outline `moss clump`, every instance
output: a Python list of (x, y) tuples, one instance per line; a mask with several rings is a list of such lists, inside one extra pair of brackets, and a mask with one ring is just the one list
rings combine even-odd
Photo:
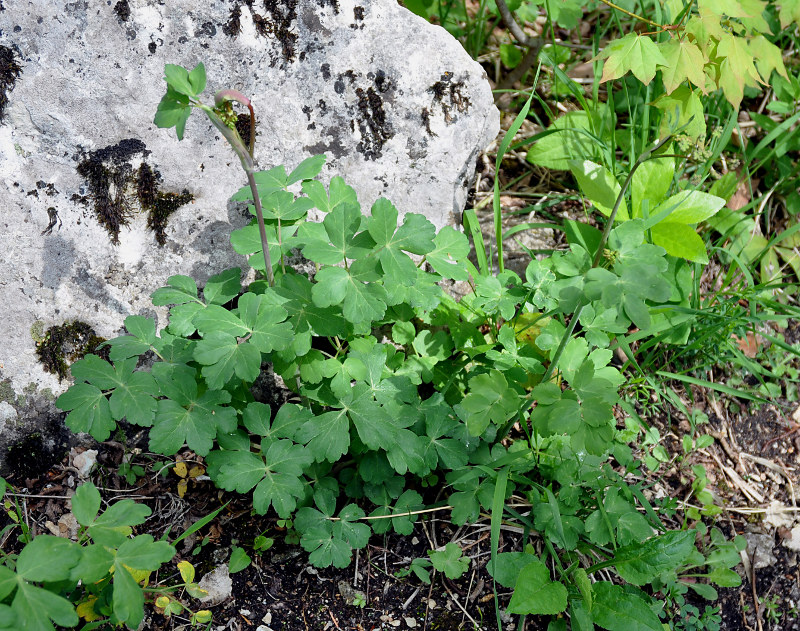
[(98, 336), (92, 327), (85, 322), (74, 321), (47, 328), (41, 341), (36, 344), (36, 352), (40, 361), (48, 372), (55, 374), (62, 380), (67, 377), (70, 364), (82, 358), (89, 353), (95, 353), (107, 360), (108, 348), (97, 349), (106, 339)]
[(17, 63), (14, 51), (10, 47), (0, 45), (0, 122), (2, 122), (5, 108), (8, 103), (8, 94), (13, 88), (22, 71), (21, 66)]
[(185, 190), (181, 194), (171, 193), (164, 193), (159, 190), (160, 174), (152, 169), (148, 164), (143, 162), (140, 166), (136, 179), (136, 194), (142, 208), (148, 212), (148, 227), (154, 232), (158, 245), (164, 245), (166, 241), (165, 230), (169, 216), (182, 206), (193, 201), (195, 197)]
[(77, 166), (77, 173), (85, 178), (92, 198), (96, 217), (98, 221), (110, 235), (112, 243), (118, 244), (121, 227), (129, 224), (131, 213), (131, 207), (126, 195), (126, 188), (130, 180), (131, 168), (129, 161), (135, 155), (148, 153), (143, 142), (137, 139), (126, 139), (117, 144), (89, 153)]

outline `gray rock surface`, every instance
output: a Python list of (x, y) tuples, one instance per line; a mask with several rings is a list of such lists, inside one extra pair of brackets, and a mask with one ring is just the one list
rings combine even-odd
[[(258, 121), (256, 156), (260, 169), (283, 163), (291, 167), (315, 152), (330, 157), (322, 179), (341, 174), (357, 191), (365, 210), (380, 194), (389, 197), (401, 212), (424, 212), (438, 227), (458, 220), (478, 153), (496, 136), (500, 122), (483, 72), (452, 37), (388, 0), (286, 0), (279, 3), (242, 1), (124, 0), (106, 2), (33, 0), (6, 0), (0, 12), (0, 243), (0, 340), (0, 399), (15, 408), (16, 416), (3, 408), (4, 428), (0, 436), (0, 467), (8, 445), (32, 422), (55, 415), (52, 399), (69, 384), (42, 369), (33, 339), (45, 337), (49, 327), (76, 320), (85, 322), (101, 337), (115, 336), (128, 314), (165, 315), (150, 305), (149, 296), (172, 273), (190, 274), (200, 281), (243, 260), (234, 257), (228, 243), (228, 232), (246, 223), (241, 211), (226, 201), (245, 182), (236, 157), (203, 116), (196, 114), (188, 122), (185, 141), (178, 143), (173, 131), (156, 129), (151, 120), (164, 89), (163, 64), (176, 63), (189, 68), (203, 60), (208, 72), (209, 101), (217, 89), (233, 87), (252, 97)], [(161, 200), (178, 208), (165, 220), (143, 211), (134, 190), (143, 181), (165, 195)]]

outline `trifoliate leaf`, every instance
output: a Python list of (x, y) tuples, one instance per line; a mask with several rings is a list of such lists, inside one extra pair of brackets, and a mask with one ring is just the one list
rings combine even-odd
[(342, 305), (344, 318), (353, 323), (372, 322), (381, 318), (386, 311), (386, 289), (374, 282), (380, 277), (373, 270), (359, 267), (354, 264), (348, 269), (337, 267), (325, 267), (317, 273), (312, 291), (313, 303), (319, 307), (329, 307), (335, 305)]
[(368, 254), (373, 244), (368, 236), (363, 234), (360, 238), (356, 239), (356, 233), (360, 230), (363, 217), (358, 206), (351, 204), (340, 204), (327, 215), (323, 221), (322, 225), (311, 222), (306, 222), (301, 226), (298, 236), (305, 245), (302, 250), (305, 257), (320, 264), (335, 264), (347, 259), (357, 259)]
[(350, 444), (349, 420), (346, 414), (346, 409), (323, 413), (308, 420), (296, 433), (295, 441), (306, 444), (317, 462), (327, 461), (333, 463), (337, 462), (347, 451)]
[(215, 389), (220, 389), (233, 377), (234, 373), (243, 380), (252, 383), (260, 373), (261, 365), (261, 352), (253, 345), (247, 342), (240, 342), (231, 334), (221, 331), (212, 331), (197, 343), (194, 352), (195, 359), (203, 365), (202, 373), (209, 387)]
[(212, 447), (214, 439), (218, 433), (226, 434), (234, 431), (236, 427), (236, 411), (232, 408), (222, 406), (230, 401), (230, 393), (220, 390), (209, 390), (199, 397), (195, 398), (185, 407), (171, 399), (158, 400), (158, 407), (154, 424), (150, 432), (150, 449), (158, 453), (169, 455), (176, 453), (185, 444), (200, 455), (205, 456)]
[(447, 543), (443, 550), (429, 551), (429, 555), (433, 566), (436, 570), (442, 572), (449, 578), (454, 580), (460, 578), (469, 567), (471, 561), (468, 557), (464, 557), (462, 549), (456, 543)]
[(358, 207), (360, 209), (355, 191), (339, 176), (336, 176), (331, 179), (329, 186), (329, 194), (326, 193), (324, 185), (320, 182), (312, 180), (303, 182), (302, 187), (303, 192), (312, 200), (317, 208), (322, 211), (328, 213), (343, 205), (349, 205)]

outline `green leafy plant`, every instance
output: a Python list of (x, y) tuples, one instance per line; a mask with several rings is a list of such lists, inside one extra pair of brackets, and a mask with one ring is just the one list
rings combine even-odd
[(123, 624), (136, 629), (144, 617), (145, 594), (140, 583), (146, 583), (150, 574), (172, 558), (176, 551), (167, 543), (154, 541), (152, 535), (142, 534), (131, 538), (132, 526), (142, 524), (151, 510), (130, 500), (121, 500), (100, 513), (101, 497), (94, 485), (88, 482), (77, 489), (72, 499), (72, 511), (81, 527), (77, 542), (45, 534), (35, 537), (22, 549), (13, 567), (0, 566), (0, 628), (52, 631), (54, 624), (69, 627), (79, 624), (79, 614), (89, 622), (105, 616), (112, 624)]
[[(327, 186), (315, 179), (325, 158), (312, 156), (288, 174), (284, 166), (257, 172), (238, 134), (224, 133), (240, 157), (250, 184), (232, 197), (251, 206), (256, 218), (230, 236), (232, 244), (262, 276), (243, 288), (238, 267), (212, 276), (201, 291), (190, 277), (175, 275), (153, 294), (154, 305), (171, 305), (169, 324), (158, 332), (152, 319), (131, 315), (124, 321), (128, 334), (109, 341), (109, 361), (90, 355), (72, 365), (73, 386), (57, 400), (69, 427), (104, 440), (120, 420), (149, 428), (150, 451), (170, 457), (187, 446), (206, 461), (208, 476), (222, 489), (252, 494), (254, 512), (290, 521), (313, 565), (345, 567), (374, 533), (410, 534), (426, 502), (419, 490), (433, 476), (446, 481), (453, 524), (477, 521), (482, 511), (492, 515), (490, 568), (498, 584), (515, 590), (508, 608), (516, 614), (568, 615), (584, 627), (593, 623), (610, 630), (661, 629), (657, 604), (644, 589), (693, 561), (697, 540), (696, 530), (668, 531), (658, 513), (669, 506), (652, 505), (626, 475), (637, 470), (625, 430), (618, 430), (614, 413), (624, 379), (613, 362), (612, 342), (635, 326), (645, 332), (672, 329), (667, 307), (684, 304), (686, 284), (680, 261), (650, 241), (652, 214), (626, 215), (625, 195), (638, 169), (667, 145), (667, 138), (634, 162), (622, 186), (607, 182), (614, 199), (603, 197), (609, 216), (603, 232), (571, 226), (568, 249), (529, 263), (523, 277), (502, 267), (493, 275), (480, 232), (473, 231), (479, 266), (470, 263), (468, 238), (451, 227), (439, 231), (421, 214), (401, 215), (388, 199), (378, 199), (364, 216), (355, 191), (335, 176)], [(234, 116), (228, 99), (219, 97), (217, 111), (199, 104), (205, 71), (167, 68), (167, 94), (159, 107), (158, 125), (175, 126), (179, 136), (192, 106), (219, 120)], [(430, 566), (455, 579), (470, 566), (458, 545), (451, 543), (408, 568), (424, 581)], [(255, 399), (250, 387), (269, 363), (293, 396), (276, 410)], [(540, 537), (543, 552), (497, 553), (501, 518), (513, 522), (528, 536)], [(442, 290), (441, 279), (468, 281), (472, 291), (458, 302)], [(285, 264), (290, 252), (300, 253), (315, 266), (307, 277)], [(652, 198), (654, 210), (667, 200), (671, 215), (686, 199), (669, 201), (665, 189)], [(525, 498), (531, 507), (523, 513), (505, 504), (512, 493)], [(325, 215), (321, 224), (305, 220), (312, 206)], [(247, 555), (240, 548), (230, 563), (241, 567)], [(598, 572), (613, 567), (617, 583)], [(495, 246), (502, 255), (502, 232), (497, 230)], [(156, 361), (139, 365), (141, 356), (152, 353)]]

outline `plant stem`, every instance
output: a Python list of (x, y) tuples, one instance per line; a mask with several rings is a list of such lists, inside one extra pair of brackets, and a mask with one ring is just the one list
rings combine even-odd
[(662, 25), (643, 17), (629, 11), (615, 4), (609, 0), (599, 0), (604, 4), (632, 18), (640, 21), (657, 28), (660, 30), (670, 30), (671, 25)]
[(269, 245), (265, 229), (263, 214), (260, 198), (258, 194), (257, 186), (252, 169), (247, 171), (248, 182), (250, 186), (256, 211), (259, 230), (268, 283), (270, 287), (274, 286), (274, 277), (269, 250)]

